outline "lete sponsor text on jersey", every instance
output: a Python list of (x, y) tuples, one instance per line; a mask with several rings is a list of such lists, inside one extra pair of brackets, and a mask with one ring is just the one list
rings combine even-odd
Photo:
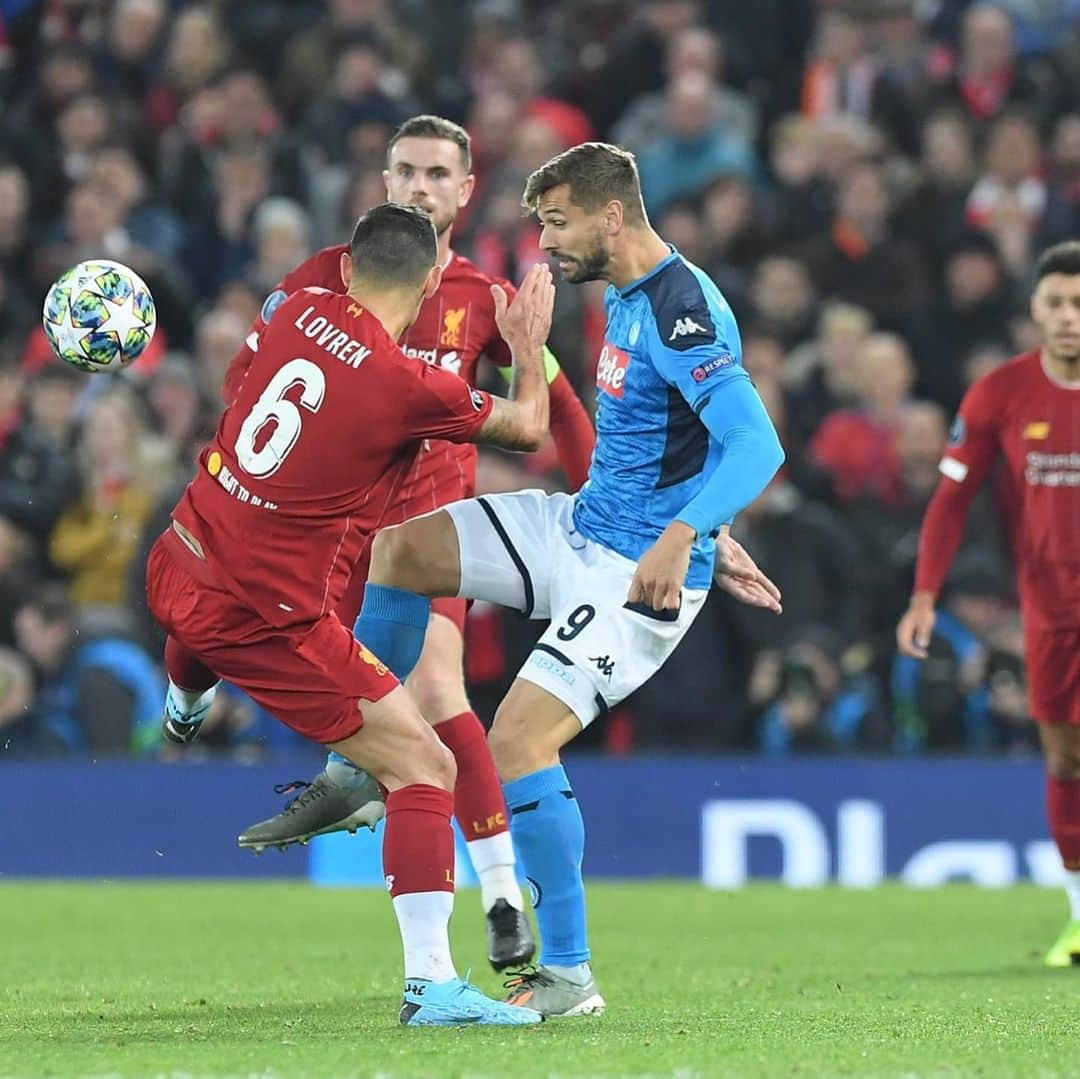
[(628, 353), (605, 341), (598, 360), (596, 382), (598, 388), (615, 397), (623, 398), (625, 385), (630, 357)]

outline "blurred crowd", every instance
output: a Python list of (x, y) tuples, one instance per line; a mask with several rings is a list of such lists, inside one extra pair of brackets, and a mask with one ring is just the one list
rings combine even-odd
[[(381, 178), (386, 140), (400, 120), (424, 110), (462, 121), (473, 135), (477, 192), (456, 227), (454, 246), (485, 269), (517, 280), (538, 257), (536, 225), (518, 207), (525, 176), (554, 153), (592, 137), (618, 142), (637, 153), (649, 215), (663, 236), (713, 275), (743, 327), (744, 361), (783, 436), (789, 464), (732, 530), (785, 593), (782, 619), (713, 597), (669, 665), (589, 738), (618, 753), (639, 746), (790, 752), (1028, 751), (1033, 747), (1010, 557), (1009, 492), (992, 484), (982, 495), (942, 602), (940, 626), (925, 664), (896, 658), (891, 632), (910, 592), (920, 519), (934, 485), (951, 415), (970, 381), (1035, 343), (1026, 308), (1033, 258), (1045, 245), (1080, 234), (1080, 0), (276, 0), (6, 0), (0, 9), (0, 755), (159, 752), (161, 638), (142, 602), (142, 565), (219, 414), (222, 374), (270, 288), (317, 247), (346, 240), (356, 215), (385, 197)], [(122, 260), (149, 282), (160, 320), (153, 346), (124, 376), (86, 377), (53, 359), (38, 322), (42, 296), (62, 269), (94, 255)], [(488, 719), (538, 628), (478, 603), (469, 620), (468, 679), (479, 711)], [(602, 286), (559, 287), (552, 347), (589, 405), (603, 325)], [(241, 695), (222, 693), (207, 750), (252, 753), (296, 743)], [(530, 459), (484, 454), (480, 482), (487, 491), (561, 483), (551, 453)]]

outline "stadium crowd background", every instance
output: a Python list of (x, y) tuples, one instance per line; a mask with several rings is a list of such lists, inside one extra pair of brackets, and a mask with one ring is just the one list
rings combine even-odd
[[(0, 759), (55, 753), (160, 753), (161, 637), (142, 605), (142, 565), (219, 414), (222, 374), (268, 290), (315, 248), (346, 239), (357, 214), (382, 199), (384, 144), (399, 121), (425, 110), (465, 122), (473, 137), (478, 190), (455, 230), (454, 246), (488, 271), (518, 279), (538, 256), (536, 225), (518, 210), (525, 175), (558, 150), (596, 136), (637, 152), (649, 214), (663, 236), (714, 276), (740, 319), (747, 367), (784, 439), (789, 463), (763, 496), (738, 519), (733, 532), (785, 592), (781, 620), (714, 595), (669, 666), (587, 739), (616, 753), (638, 746), (784, 752), (1033, 752), (1009, 552), (1009, 493), (999, 485), (983, 493), (948, 588), (930, 662), (897, 660), (891, 636), (910, 589), (919, 526), (955, 407), (970, 380), (1034, 343), (1026, 306), (1033, 256), (1045, 245), (1080, 234), (1080, 0), (856, 0), (457, 0), (44, 0), (6, 0), (0, 11)], [(124, 261), (144, 276), (158, 301), (159, 331), (150, 351), (123, 377), (81, 375), (52, 358), (38, 322), (42, 295), (63, 268), (93, 255)], [(488, 719), (538, 629), (513, 615), (476, 605), (470, 618), (467, 673), (477, 710)], [(602, 285), (559, 289), (552, 346), (588, 405), (603, 326)], [(240, 696), (225, 694), (202, 751), (255, 754), (296, 742)], [(553, 452), (527, 458), (485, 453), (479, 479), (487, 491), (562, 483)]]

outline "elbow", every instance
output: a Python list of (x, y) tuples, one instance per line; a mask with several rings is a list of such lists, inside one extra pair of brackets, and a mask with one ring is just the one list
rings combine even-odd
[(763, 491), (773, 479), (786, 460), (786, 455), (775, 431), (771, 428), (767, 431), (763, 431), (759, 437), (755, 455), (758, 466), (760, 481), (760, 489)]
[(517, 449), (523, 452), (537, 452), (541, 447), (547, 432), (545, 429), (537, 428), (531, 428), (522, 431), (518, 441)]
[(786, 460), (786, 454), (774, 430), (765, 451), (767, 464), (766, 469), (768, 476), (767, 483), (775, 476)]
[(540, 449), (544, 443), (549, 433), (549, 423), (547, 415), (543, 415), (523, 424), (520, 434), (519, 443), (519, 449), (526, 452), (534, 452)]

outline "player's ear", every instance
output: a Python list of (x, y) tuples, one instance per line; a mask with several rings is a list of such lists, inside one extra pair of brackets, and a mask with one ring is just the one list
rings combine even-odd
[(605, 230), (610, 236), (620, 231), (624, 221), (623, 204), (618, 200), (611, 200), (605, 208), (604, 215)]
[(429, 272), (425, 281), (424, 292), (424, 299), (427, 299), (434, 295), (441, 283), (443, 269), (441, 265), (436, 263)]
[(462, 208), (466, 206), (470, 200), (474, 191), (476, 179), (474, 174), (470, 173), (465, 179), (459, 189), (458, 198), (458, 209)]
[(343, 252), (340, 257), (340, 273), (343, 284), (346, 290), (350, 287), (353, 270), (353, 264), (351, 256), (348, 252)]
[(382, 171), (382, 176), (387, 195), (387, 199), (390, 200), (389, 184), (391, 173), (387, 168)]

